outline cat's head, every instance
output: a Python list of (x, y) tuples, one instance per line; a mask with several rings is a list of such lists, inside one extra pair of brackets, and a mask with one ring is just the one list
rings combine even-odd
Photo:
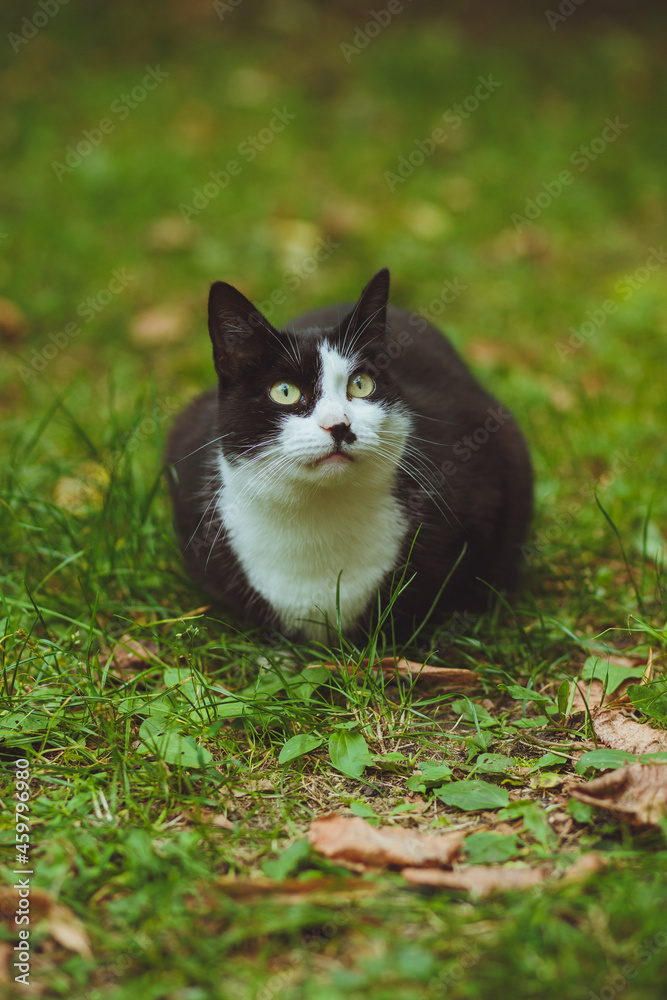
[(354, 308), (342, 308), (339, 323), (296, 330), (277, 330), (238, 290), (223, 281), (212, 284), (209, 300), (209, 328), (219, 386), (221, 447), (225, 460), (235, 467), (248, 466), (284, 481), (327, 485), (346, 481), (371, 481), (394, 473), (403, 451), (411, 422), (391, 371), (375, 363), (385, 341), (389, 272), (384, 268), (367, 284)]

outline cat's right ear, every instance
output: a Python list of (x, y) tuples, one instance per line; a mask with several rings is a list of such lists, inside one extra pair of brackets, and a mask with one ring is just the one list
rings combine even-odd
[(345, 322), (345, 337), (349, 339), (352, 344), (359, 345), (373, 343), (377, 344), (384, 337), (386, 330), (386, 313), (389, 290), (390, 275), (388, 268), (382, 268), (368, 283), (363, 290), (358, 301), (350, 315)]
[(245, 296), (230, 284), (220, 281), (211, 284), (208, 305), (208, 328), (213, 347), (213, 358), (216, 371), (220, 379), (232, 378), (238, 367), (256, 354), (259, 344), (265, 342), (267, 334), (275, 332), (269, 322)]

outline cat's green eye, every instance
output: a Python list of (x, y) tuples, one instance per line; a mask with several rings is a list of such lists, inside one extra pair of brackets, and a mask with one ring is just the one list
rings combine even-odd
[(375, 388), (375, 384), (371, 377), (364, 373), (360, 373), (350, 378), (347, 387), (347, 394), (352, 397), (359, 398), (364, 398), (370, 395)]
[(284, 405), (293, 405), (297, 403), (301, 400), (302, 396), (301, 390), (294, 384), (286, 381), (278, 381), (270, 388), (270, 396), (274, 402)]

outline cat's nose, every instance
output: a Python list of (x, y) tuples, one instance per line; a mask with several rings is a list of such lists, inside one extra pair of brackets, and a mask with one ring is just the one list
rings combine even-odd
[(325, 430), (332, 430), (334, 426), (340, 426), (349, 427), (351, 421), (342, 407), (335, 407), (331, 406), (319, 414), (319, 424)]
[(351, 444), (356, 440), (356, 435), (350, 430), (349, 420), (348, 422), (335, 424), (327, 428), (331, 434), (335, 444), (338, 448), (343, 442)]

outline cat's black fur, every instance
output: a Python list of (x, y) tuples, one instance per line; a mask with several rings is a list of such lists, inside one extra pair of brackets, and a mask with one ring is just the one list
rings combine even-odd
[[(196, 399), (177, 421), (168, 443), (167, 458), (176, 525), (186, 562), (195, 580), (223, 606), (272, 629), (281, 629), (281, 621), (267, 601), (253, 589), (232, 549), (212, 501), (218, 484), (212, 464), (221, 447), (231, 459), (261, 445), (276, 418), (267, 388), (278, 379), (295, 377), (310, 387), (317, 381), (317, 346), (325, 335), (335, 345), (353, 333), (381, 400), (402, 402), (414, 417), (414, 443), (423, 457), (412, 466), (415, 478), (399, 467), (393, 488), (410, 523), (395, 570), (400, 573), (416, 533), (408, 575), (417, 574), (394, 608), (398, 634), (404, 634), (422, 619), (457, 560), (464, 554), (441, 598), (440, 610), (484, 608), (491, 588), (511, 589), (516, 583), (520, 547), (529, 526), (532, 509), (532, 473), (525, 441), (509, 413), (477, 382), (443, 334), (418, 315), (386, 305), (389, 275), (383, 270), (369, 283), (357, 305), (332, 306), (304, 314), (279, 332), (233, 287), (219, 281), (212, 286), (209, 302), (209, 326), (219, 386)], [(368, 626), (377, 600), (360, 609), (359, 625)], [(380, 590), (386, 601), (391, 579), (387, 576)], [(314, 401), (306, 394), (302, 406), (305, 414)], [(297, 359), (291, 346), (297, 338), (301, 358)]]

